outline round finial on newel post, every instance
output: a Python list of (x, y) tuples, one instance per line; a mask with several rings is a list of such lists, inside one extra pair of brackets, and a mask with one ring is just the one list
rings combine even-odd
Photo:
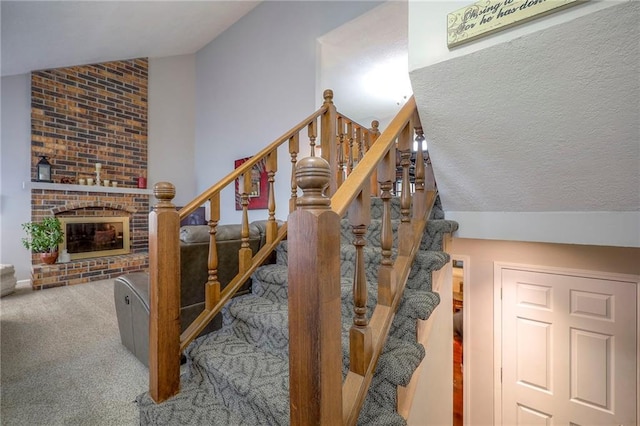
[(303, 191), (303, 195), (297, 199), (297, 205), (303, 208), (329, 208), (331, 200), (324, 193), (325, 188), (329, 185), (331, 173), (329, 163), (321, 157), (306, 157), (298, 161), (296, 168), (296, 182), (299, 188)]
[(330, 89), (326, 89), (323, 93), (324, 103), (327, 104), (332, 104), (333, 102), (333, 91)]
[(156, 207), (173, 207), (173, 204), (171, 202), (175, 196), (176, 192), (174, 185), (168, 182), (159, 182), (154, 185), (154, 195), (159, 201)]
[(379, 126), (379, 122), (378, 120), (374, 120), (371, 122), (372, 130), (375, 132), (380, 131), (378, 130)]

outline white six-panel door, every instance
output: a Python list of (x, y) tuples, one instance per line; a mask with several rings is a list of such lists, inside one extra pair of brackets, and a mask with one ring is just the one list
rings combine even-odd
[(638, 376), (637, 282), (607, 279), (601, 277), (570, 275), (556, 271), (526, 270), (496, 267), (502, 289), (501, 312), (501, 376), (501, 424), (509, 425), (637, 425)]

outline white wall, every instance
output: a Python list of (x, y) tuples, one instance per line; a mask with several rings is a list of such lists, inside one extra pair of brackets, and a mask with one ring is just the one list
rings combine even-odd
[(459, 9), (470, 5), (475, 2), (463, 1), (409, 1), (409, 71), (411, 71), (475, 52), (507, 41), (551, 27), (617, 4), (622, 3), (626, 0), (609, 0), (605, 1), (588, 1), (531, 21), (525, 24), (512, 27), (463, 45), (451, 49), (447, 49), (447, 15)]
[[(316, 98), (317, 38), (379, 4), (375, 2), (290, 2), (268, 1), (261, 4), (196, 54), (196, 170), (198, 191), (202, 192), (233, 170), (233, 161), (253, 154), (273, 141), (315, 110), (323, 101)], [(288, 179), (279, 179), (284, 185), (276, 189), (277, 218), (287, 219), (290, 190)], [(222, 192), (221, 202), (223, 213), (222, 224), (241, 220), (234, 207), (234, 195), (232, 191)], [(279, 173), (289, 175), (291, 168), (287, 146), (279, 152)], [(266, 219), (266, 210), (251, 211), (250, 220)]]
[(465, 377), (463, 386), (469, 386), (469, 401), (465, 401), (465, 407), (470, 407), (465, 414), (467, 425), (492, 425), (494, 401), (493, 387), (494, 369), (494, 307), (494, 262), (507, 262), (524, 264), (636, 275), (640, 274), (640, 248), (630, 248), (499, 241), (489, 241), (454, 238), (451, 250), (452, 255), (467, 255), (470, 259), (465, 264), (465, 273), (469, 272), (469, 279), (464, 284), (465, 314), (468, 321), (465, 325), (464, 356)]
[(638, 131), (638, 63), (638, 3), (625, 1), (593, 1), (582, 3), (451, 49), (447, 49), (446, 30), (447, 14), (471, 3), (431, 1), (409, 3), (409, 56), (412, 84), (422, 120), (446, 217), (460, 222), (459, 237), (465, 238), (640, 247), (640, 185)]
[[(179, 206), (185, 204), (196, 197), (196, 182), (194, 170), (195, 153), (195, 54), (149, 59), (149, 80), (148, 84), (149, 100), (148, 125), (148, 187), (152, 188), (155, 183), (164, 181), (171, 182), (176, 188), (176, 196), (173, 203)], [(152, 205), (157, 200), (152, 199)]]
[(30, 280), (31, 268), (31, 259), (29, 251), (22, 246), (21, 239), (24, 235), (21, 224), (30, 221), (31, 217), (29, 185), (23, 188), (23, 182), (29, 183), (30, 179), (30, 74), (25, 74), (1, 78), (1, 119), (0, 154), (0, 263), (14, 264), (17, 280)]

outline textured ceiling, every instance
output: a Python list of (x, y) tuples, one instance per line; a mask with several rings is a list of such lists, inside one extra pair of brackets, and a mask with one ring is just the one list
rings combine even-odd
[(517, 212), (598, 211), (640, 211), (640, 67), (638, 5), (628, 4), (629, 11), (622, 13), (615, 7), (468, 55), (414, 71), (411, 77), (444, 206), (450, 211)]
[(141, 57), (160, 57), (194, 53), (208, 43), (256, 6), (260, 1), (1, 1), (1, 64), (2, 76), (26, 73), (34, 70)]

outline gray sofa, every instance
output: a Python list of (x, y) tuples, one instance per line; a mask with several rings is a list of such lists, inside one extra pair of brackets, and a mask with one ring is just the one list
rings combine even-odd
[[(114, 298), (121, 341), (141, 362), (148, 366), (149, 322), (149, 275), (145, 271), (122, 275), (114, 280)], [(204, 310), (205, 296), (205, 286), (208, 276), (209, 228), (206, 224), (195, 226), (183, 226), (180, 230), (181, 296), (181, 306), (180, 315), (182, 332)], [(222, 290), (238, 272), (238, 252), (241, 246), (241, 225), (218, 225), (216, 236), (219, 263), (218, 270), (218, 277)], [(264, 245), (266, 238), (266, 221), (257, 221), (249, 225), (249, 244), (254, 254)], [(200, 334), (206, 334), (220, 327), (221, 323), (220, 314)], [(245, 284), (241, 292), (250, 290), (251, 281)]]

